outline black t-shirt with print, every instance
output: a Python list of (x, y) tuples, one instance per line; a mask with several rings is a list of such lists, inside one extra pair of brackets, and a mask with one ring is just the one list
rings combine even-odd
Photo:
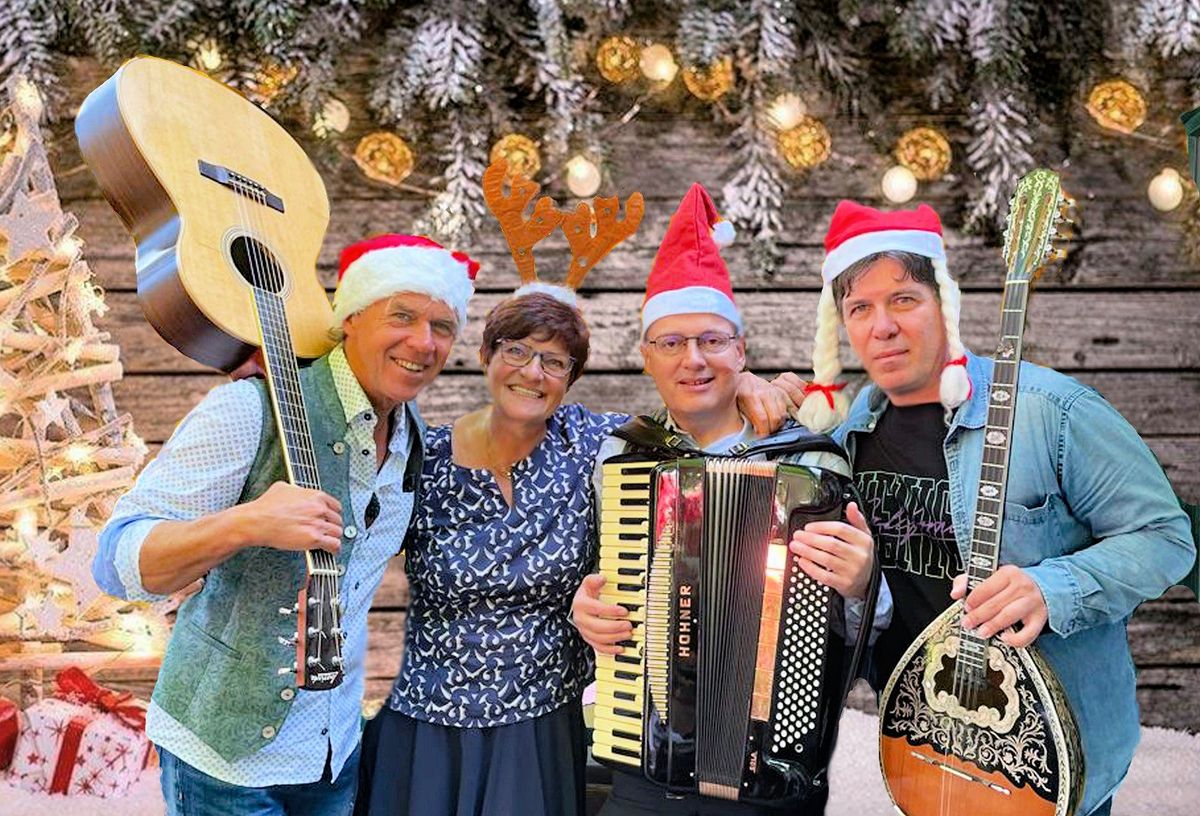
[(879, 637), (874, 650), (872, 682), (881, 690), (905, 651), (930, 622), (949, 605), (953, 577), (961, 571), (949, 503), (948, 479), (943, 450), (946, 429), (943, 405), (936, 403), (905, 407), (889, 405), (880, 418), (874, 432), (855, 434), (854, 476), (864, 504), (864, 512), (877, 543), (880, 563), (893, 597), (892, 625)]

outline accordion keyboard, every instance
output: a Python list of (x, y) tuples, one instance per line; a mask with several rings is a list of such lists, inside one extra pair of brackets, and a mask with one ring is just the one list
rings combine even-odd
[(596, 757), (635, 767), (640, 767), (645, 670), (643, 661), (646, 633), (645, 587), (647, 580), (648, 542), (650, 523), (650, 474), (657, 461), (609, 463), (604, 465), (600, 529), (602, 555), (599, 567), (606, 580), (600, 595), (601, 601), (626, 608), (633, 630), (631, 639), (622, 643), (623, 651), (620, 655), (597, 654), (596, 674), (598, 689), (594, 712), (593, 753)]

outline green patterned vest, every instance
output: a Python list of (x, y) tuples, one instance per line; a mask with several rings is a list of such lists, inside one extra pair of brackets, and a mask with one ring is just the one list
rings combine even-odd
[[(251, 754), (273, 740), (288, 714), (295, 694), (295, 674), (278, 674), (277, 670), (294, 662), (296, 648), (279, 643), (295, 634), (296, 616), (280, 614), (280, 608), (292, 608), (305, 578), (304, 560), (299, 553), (254, 546), (240, 552), (207, 573), (202, 590), (182, 603), (153, 694), (154, 702), (229, 762)], [(349, 492), (347, 426), (326, 355), (299, 373), (309, 412), (309, 424), (323, 490), (336, 498), (344, 509), (343, 527), (354, 525)], [(284, 463), (265, 383), (259, 379), (264, 421), (260, 446), (238, 503), (249, 502), (286, 477)], [(421, 464), (419, 430), (405, 471), (405, 484), (419, 477)], [(343, 537), (338, 562), (343, 568), (353, 552), (353, 540)]]

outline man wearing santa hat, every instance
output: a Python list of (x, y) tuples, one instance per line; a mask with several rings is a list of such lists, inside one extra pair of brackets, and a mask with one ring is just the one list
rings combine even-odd
[[(708, 193), (698, 184), (691, 186), (671, 220), (649, 276), (642, 311), (641, 356), (665, 406), (648, 420), (682, 438), (684, 444), (713, 455), (762, 438), (737, 408), (737, 375), (744, 368), (746, 348), (743, 319), (734, 301), (729, 272), (718, 250), (733, 241), (733, 225), (720, 220)], [(860, 602), (866, 595), (873, 564), (874, 546), (861, 511), (851, 502), (847, 512), (850, 522), (817, 522), (796, 533), (795, 545), (802, 548), (801, 564), (807, 573), (850, 600)], [(602, 816), (624, 816), (628, 814), (759, 814), (779, 811), (700, 795), (673, 796), (638, 773), (615, 770), (610, 797), (601, 812)], [(597, 573), (586, 578), (574, 598), (571, 617), (584, 639), (600, 653), (618, 654), (632, 631), (625, 608), (599, 600), (605, 577)], [(603, 496), (602, 463), (627, 449), (626, 441), (613, 435), (601, 445), (594, 477), (597, 494)], [(847, 472), (845, 459), (831, 453), (807, 453), (782, 458)], [(823, 790), (793, 814), (822, 813), (825, 794)], [(879, 629), (887, 622), (888, 603), (882, 598), (874, 618)]]
[[(342, 253), (331, 330), (339, 344), (301, 373), (317, 467), (325, 493), (288, 484), (264, 382), (247, 379), (216, 387), (187, 416), (115, 509), (102, 534), (93, 572), (102, 589), (130, 600), (158, 600), (201, 579), (204, 587), (182, 604), (149, 707), (146, 731), (161, 755), (163, 791), (169, 814), (349, 814), (356, 784), (368, 608), (388, 562), (400, 548), (413, 508), (422, 465), (424, 428), (413, 399), (443, 368), (454, 340), (464, 325), (478, 263), (420, 236), (383, 235), (355, 244)], [(294, 671), (296, 616), (292, 608), (305, 574), (302, 552), (316, 548), (336, 555), (340, 574), (344, 681), (329, 691), (299, 689)]]
[[(994, 362), (968, 353), (959, 335), (960, 291), (948, 271), (940, 219), (929, 206), (889, 213), (844, 200), (837, 206), (828, 233), (813, 358), (814, 382), (805, 384), (792, 374), (776, 381), (799, 407), (798, 418), (814, 430), (832, 430), (848, 451), (894, 604), (892, 622), (875, 645), (871, 682), (882, 689), (905, 650), (937, 615), (965, 593), (965, 568), (979, 479)], [(1124, 623), (1140, 602), (1157, 596), (1187, 572), (1196, 555), (1189, 525), (1158, 462), (1133, 429), (1096, 391), (1050, 369), (1021, 363), (999, 569), (967, 595), (965, 625), (1017, 647), (1035, 642), (1062, 682), (1077, 720), (1085, 756), (1086, 783), (1080, 814), (1106, 814), (1139, 739), (1138, 706)], [(842, 325), (870, 380), (848, 408), (839, 380), (838, 327)]]

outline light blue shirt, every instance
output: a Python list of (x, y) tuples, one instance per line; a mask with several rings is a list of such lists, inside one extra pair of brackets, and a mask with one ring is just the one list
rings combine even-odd
[[(375, 413), (339, 346), (330, 354), (330, 369), (348, 426), (346, 442), (350, 446), (349, 493), (359, 534), (343, 579), (345, 680), (338, 688), (320, 693), (297, 689), (289, 714), (272, 741), (255, 753), (231, 762), (224, 759), (152, 701), (147, 714), (147, 733), (150, 739), (196, 769), (230, 784), (251, 787), (314, 782), (322, 778), (328, 754), (334, 779), (358, 744), (367, 642), (367, 612), (390, 559), (399, 551), (413, 508), (413, 495), (401, 490), (410, 444), (405, 405), (394, 411), (394, 429), (383, 466), (376, 472)], [(217, 386), (188, 414), (154, 460), (143, 470), (133, 488), (118, 501), (111, 519), (99, 535), (99, 550), (93, 567), (94, 577), (106, 593), (133, 600), (158, 600), (142, 584), (139, 566), (142, 544), (153, 527), (165, 520), (189, 521), (233, 506), (239, 498), (258, 449), (263, 422), (261, 397), (254, 383), (243, 381)], [(363, 515), (373, 493), (381, 507), (375, 523), (368, 529)]]
[[(999, 563), (1021, 566), (1040, 588), (1049, 612), (1048, 627), (1035, 642), (1061, 680), (1077, 721), (1085, 756), (1086, 787), (1079, 813), (1089, 813), (1112, 795), (1129, 767), (1140, 734), (1135, 675), (1126, 634), (1126, 621), (1142, 601), (1157, 597), (1187, 572), (1196, 557), (1190, 527), (1157, 460), (1129, 423), (1093, 389), (1048, 368), (1021, 364)], [(992, 360), (969, 355), (967, 370), (974, 390), (970, 400), (956, 411), (943, 446), (950, 486), (951, 514), (963, 564), (968, 562), (993, 367)], [(877, 388), (868, 385), (858, 395), (845, 422), (834, 435), (854, 458), (856, 433), (871, 433), (889, 402)]]

